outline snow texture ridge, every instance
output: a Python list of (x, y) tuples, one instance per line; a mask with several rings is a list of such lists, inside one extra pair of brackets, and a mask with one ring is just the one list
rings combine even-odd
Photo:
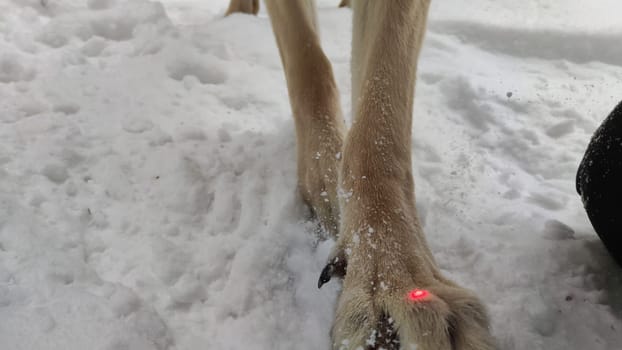
[[(238, 15), (222, 18), (228, 0), (170, 0), (159, 2), (143, 0), (0, 0), (0, 349), (194, 350), (199, 349), (327, 349), (338, 282), (316, 290), (317, 277), (334, 242), (323, 239), (297, 194), (294, 129), (280, 60), (265, 11), (257, 17)], [(579, 11), (579, 2), (568, 0), (567, 7), (539, 1), (514, 6), (516, 2), (446, 0), (434, 5), (420, 63), (413, 131), (414, 170), (418, 204), (429, 243), (444, 273), (478, 293), (490, 309), (494, 332), (503, 349), (615, 349), (622, 341), (622, 275), (593, 232), (574, 189), (574, 176), (590, 136), (622, 96), (619, 36), (615, 1), (599, 0)], [(351, 11), (336, 8), (337, 1), (321, 0), (319, 14), (323, 45), (333, 65), (346, 115), (350, 109), (349, 51)], [(590, 30), (590, 15), (600, 18)], [(563, 27), (560, 17), (574, 24)]]

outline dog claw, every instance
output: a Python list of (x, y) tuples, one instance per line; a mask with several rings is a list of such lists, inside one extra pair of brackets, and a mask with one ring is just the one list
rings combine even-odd
[(318, 288), (320, 288), (325, 284), (330, 281), (333, 276), (342, 278), (346, 275), (347, 262), (343, 254), (338, 254), (337, 256), (330, 260), (327, 264), (323, 269), (320, 275), (318, 282)]
[(334, 264), (330, 263), (325, 266), (320, 275), (318, 282), (318, 289), (320, 289), (325, 283), (329, 282), (332, 276), (335, 269)]

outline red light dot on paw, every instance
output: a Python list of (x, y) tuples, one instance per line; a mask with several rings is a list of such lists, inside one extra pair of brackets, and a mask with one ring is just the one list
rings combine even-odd
[(418, 301), (423, 299), (429, 295), (429, 293), (427, 290), (417, 289), (412, 289), (408, 294), (408, 298), (412, 301)]

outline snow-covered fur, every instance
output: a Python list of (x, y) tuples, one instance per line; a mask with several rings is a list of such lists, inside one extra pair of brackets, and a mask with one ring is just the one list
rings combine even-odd
[[(425, 29), (429, 0), (353, 1), (352, 86), (353, 126), (346, 136), (337, 90), (330, 63), (320, 47), (313, 1), (291, 1), (267, 0), (267, 5), (285, 71), (297, 134), (299, 185), (303, 196), (326, 228), (338, 234), (336, 247), (320, 277), (320, 286), (334, 276), (344, 277), (343, 289), (338, 302), (332, 334), (333, 349), (410, 349), (416, 347), (420, 350), (484, 350), (494, 348), (485, 309), (476, 296), (442, 276), (429, 249), (416, 212), (411, 162), (411, 139), (413, 100), (417, 61)], [(413, 289), (425, 294), (420, 299), (410, 300), (408, 296)]]

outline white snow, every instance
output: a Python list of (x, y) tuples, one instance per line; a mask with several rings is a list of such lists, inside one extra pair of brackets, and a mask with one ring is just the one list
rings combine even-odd
[[(120, 350), (125, 349), (328, 349), (333, 306), (339, 287), (335, 281), (318, 290), (315, 284), (333, 242), (318, 240), (317, 228), (296, 193), (294, 129), (281, 64), (265, 10), (257, 17), (237, 15), (222, 19), (228, 0), (87, 0), (0, 0), (0, 349)], [(616, 0), (582, 1), (437, 0), (432, 5), (427, 36), (420, 60), (413, 133), (414, 170), (418, 203), (431, 248), (446, 275), (477, 291), (490, 309), (494, 333), (503, 349), (615, 349), (622, 341), (622, 272), (611, 260), (591, 228), (574, 187), (574, 174), (592, 133), (622, 96), (621, 4)], [(321, 0), (319, 14), (323, 44), (333, 64), (346, 115), (350, 113), (349, 49), (352, 13), (336, 7), (338, 0)]]

